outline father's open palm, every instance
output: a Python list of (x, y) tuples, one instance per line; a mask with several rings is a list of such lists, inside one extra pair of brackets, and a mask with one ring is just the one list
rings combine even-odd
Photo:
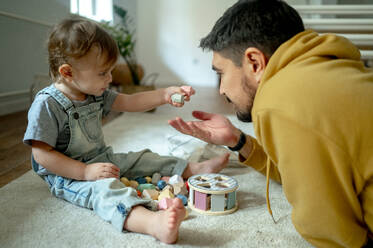
[(199, 111), (193, 111), (193, 116), (201, 121), (190, 121), (186, 122), (178, 117), (173, 120), (169, 120), (168, 123), (177, 130), (185, 134), (193, 136), (206, 142), (218, 145), (225, 145), (232, 146), (236, 145), (237, 141), (237, 137), (240, 135), (240, 131), (232, 125), (232, 124), (225, 116), (217, 114), (210, 113)]

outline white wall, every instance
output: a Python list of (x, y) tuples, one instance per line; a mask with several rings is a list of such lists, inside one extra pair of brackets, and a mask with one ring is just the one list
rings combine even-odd
[(217, 78), (215, 74), (211, 69), (212, 52), (204, 52), (198, 47), (200, 39), (206, 36), (210, 31), (217, 20), (224, 12), (229, 7), (237, 1), (235, 0), (225, 0), (223, 1), (211, 0), (137, 0), (137, 43), (136, 52), (138, 60), (144, 67), (147, 74), (157, 71), (160, 75), (155, 85), (168, 85), (178, 83), (186, 83), (194, 86), (213, 87), (217, 87)]
[[(155, 84), (160, 85), (168, 85), (178, 83), (186, 83), (195, 86), (217, 87), (217, 79), (215, 73), (211, 71), (211, 66), (212, 52), (204, 52), (198, 47), (200, 39), (207, 35), (217, 20), (224, 12), (228, 8), (236, 2), (236, 0), (137, 0), (137, 33), (137, 43), (136, 52), (139, 63), (143, 65), (147, 74), (154, 72), (161, 74)], [(338, 4), (338, 0), (285, 0), (290, 4)], [(368, 1), (373, 0), (361, 0), (357, 3)], [(343, 1), (357, 1), (355, 0), (340, 0)]]
[[(133, 31), (136, 31), (137, 22), (136, 24), (137, 18), (137, 1), (135, 0), (113, 0), (113, 4), (116, 5), (117, 5), (127, 10), (127, 15), (130, 17), (131, 23), (129, 24), (133, 25)], [(120, 20), (113, 11), (114, 23), (116, 23), (120, 22)]]
[[(50, 26), (59, 20), (69, 15), (69, 1), (65, 0), (0, 0), (0, 7), (0, 74), (0, 115), (20, 111), (28, 108), (30, 100), (29, 95), (29, 90), (36, 74), (48, 74), (48, 70), (46, 46), (46, 41)], [(26, 18), (26, 20), (21, 19)]]

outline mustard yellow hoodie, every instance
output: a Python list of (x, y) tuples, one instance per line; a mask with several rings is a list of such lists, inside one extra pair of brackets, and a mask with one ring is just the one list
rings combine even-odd
[[(254, 147), (249, 157), (243, 161), (264, 174), (268, 168), (270, 177), (282, 183), (285, 195), (292, 206), (292, 221), (298, 232), (308, 241), (317, 247), (362, 247), (367, 240), (367, 235), (371, 235), (373, 228), (373, 71), (364, 67), (360, 59), (359, 50), (346, 39), (335, 35), (319, 35), (310, 29), (295, 36), (280, 46), (269, 60), (255, 98), (252, 113), (257, 141), (253, 139)], [(273, 206), (274, 215), (277, 207)]]

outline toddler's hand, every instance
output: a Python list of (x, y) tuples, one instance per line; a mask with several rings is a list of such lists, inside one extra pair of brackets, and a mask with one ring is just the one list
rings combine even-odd
[(184, 104), (184, 102), (173, 102), (171, 96), (175, 94), (179, 94), (183, 95), (183, 100), (185, 101), (189, 101), (191, 96), (194, 94), (195, 94), (195, 90), (190, 86), (183, 86), (179, 87), (169, 87), (165, 89), (165, 98), (168, 103), (176, 107), (182, 107)]
[(115, 165), (111, 163), (92, 163), (94, 164), (89, 164), (86, 166), (85, 173), (85, 180), (89, 181), (102, 179), (107, 178), (119, 178), (120, 169)]

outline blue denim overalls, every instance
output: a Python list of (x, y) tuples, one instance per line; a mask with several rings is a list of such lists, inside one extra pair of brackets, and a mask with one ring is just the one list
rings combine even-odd
[[(169, 176), (177, 174), (181, 176), (188, 162), (174, 157), (163, 156), (153, 153), (149, 150), (144, 150), (139, 152), (119, 153), (114, 154), (111, 147), (105, 146), (101, 124), (101, 120), (103, 108), (103, 97), (95, 97), (95, 102), (79, 107), (74, 107), (73, 103), (57, 89), (53, 85), (42, 90), (39, 94), (48, 94), (54, 98), (58, 103), (62, 105), (69, 117), (70, 139), (67, 149), (63, 153), (67, 156), (76, 160), (89, 164), (99, 162), (109, 162), (117, 165), (120, 169), (120, 175), (133, 179), (137, 177), (152, 176), (153, 173), (158, 172), (162, 175)], [(115, 228), (119, 231), (123, 231), (124, 222), (132, 207), (138, 205), (143, 205), (149, 209), (156, 210), (156, 205), (154, 201), (146, 199), (139, 198), (135, 189), (126, 186), (118, 179), (114, 178), (110, 178), (94, 181), (80, 181), (59, 176), (50, 173), (45, 168), (41, 167), (32, 158), (33, 168), (48, 184), (53, 195), (66, 200), (74, 204), (87, 208), (92, 209), (103, 219), (112, 223)]]

